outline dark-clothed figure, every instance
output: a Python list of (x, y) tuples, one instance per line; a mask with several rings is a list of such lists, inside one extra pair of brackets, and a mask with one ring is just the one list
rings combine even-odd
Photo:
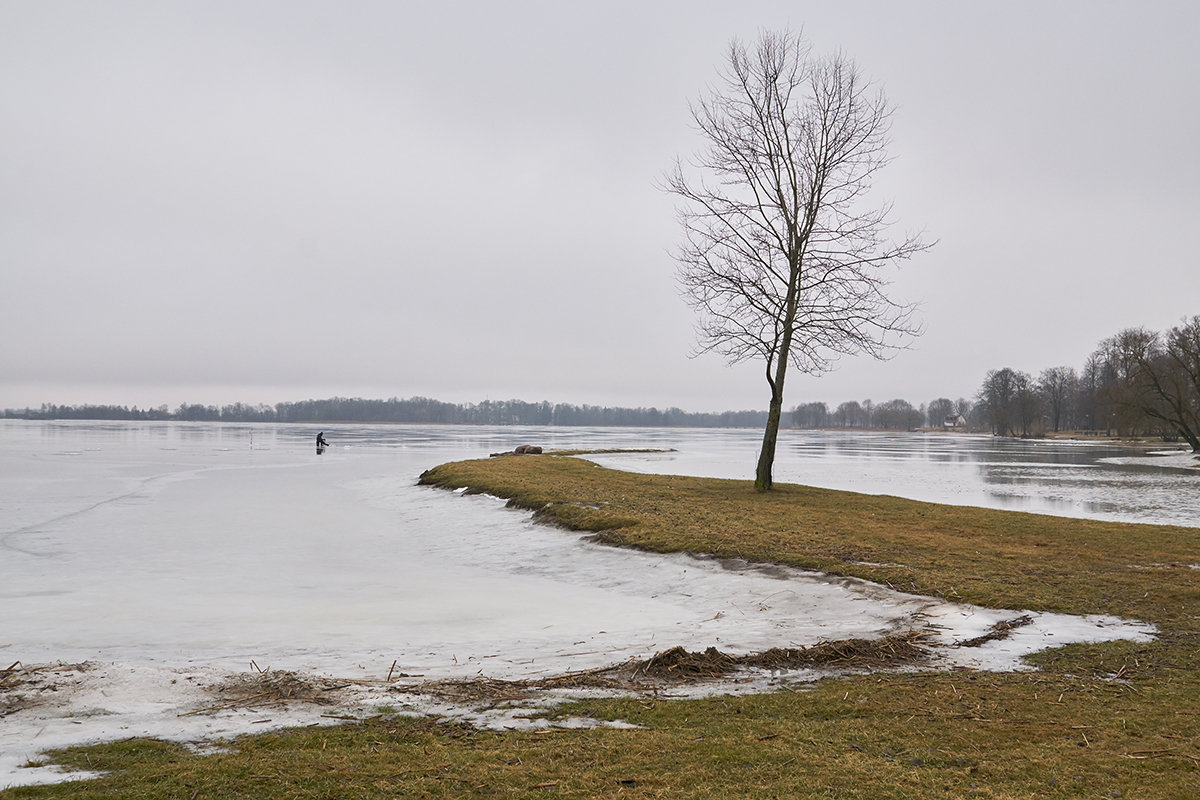
[(323, 432), (319, 432), (316, 441), (316, 450), (317, 454), (323, 454), (324, 451), (328, 444), (324, 437)]

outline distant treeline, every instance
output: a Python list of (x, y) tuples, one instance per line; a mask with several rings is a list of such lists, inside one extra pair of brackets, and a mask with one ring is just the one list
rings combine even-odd
[(909, 430), (925, 427), (988, 431), (998, 436), (1038, 437), (1063, 430), (1113, 434), (1125, 437), (1153, 437), (1168, 441), (1184, 441), (1200, 453), (1200, 316), (1195, 316), (1161, 333), (1140, 327), (1126, 329), (1102, 341), (1079, 370), (1066, 365), (1043, 369), (1038, 376), (1008, 367), (988, 371), (974, 399), (941, 397), (916, 407), (901, 398), (876, 404), (869, 400), (844, 402), (832, 409), (822, 402), (803, 403), (792, 409), (792, 425), (801, 428), (859, 428)]
[(1038, 436), (1050, 431), (1086, 429), (1128, 436), (1159, 437), (1167, 441), (1185, 440), (1195, 452), (1200, 452), (1200, 314), (1160, 333), (1141, 327), (1128, 328), (1102, 341), (1078, 370), (1069, 366), (1048, 367), (1037, 376), (1008, 367), (989, 371), (978, 393), (973, 415), (996, 435)]
[[(843, 402), (832, 409), (823, 402), (806, 402), (791, 408), (790, 421), (795, 428), (843, 428), (909, 430), (924, 428), (988, 431), (1000, 436), (1042, 436), (1051, 431), (1080, 430), (1185, 441), (1200, 453), (1200, 315), (1162, 333), (1133, 327), (1102, 341), (1080, 370), (1065, 365), (1045, 369), (1037, 376), (1010, 368), (989, 371), (974, 399), (940, 397), (917, 406), (901, 398), (875, 404), (871, 400)], [(252, 406), (240, 403), (218, 407), (185, 403), (172, 411), (166, 405), (150, 409), (109, 405), (59, 406), (45, 403), (38, 409), (6, 410), (3, 417), (27, 419), (150, 420), (305, 423), (402, 423), (505, 425), (679, 427), (765, 427), (766, 411), (686, 412), (677, 408), (631, 408), (489, 400), (473, 404), (453, 404), (422, 397), (381, 400), (336, 397), (327, 399)]]
[(766, 421), (766, 411), (729, 411), (717, 413), (687, 412), (677, 408), (631, 408), (525, 402), (519, 400), (489, 401), (471, 404), (454, 404), (423, 397), (383, 399), (335, 398), (252, 406), (242, 403), (218, 406), (185, 403), (171, 411), (166, 405), (148, 409), (113, 405), (89, 405), (67, 406), (44, 404), (38, 409), (8, 410), (3, 413), (6, 418), (112, 420), (312, 423), (316, 422), (579, 426), (696, 427), (763, 427)]
[(811, 429), (838, 428), (855, 428), (881, 430), (914, 430), (924, 428), (966, 428), (973, 406), (972, 402), (964, 398), (953, 401), (947, 398), (939, 398), (915, 408), (908, 400), (896, 399), (878, 403), (868, 400), (843, 402), (831, 410), (824, 402), (812, 402), (800, 404), (792, 409), (791, 420), (793, 427)]

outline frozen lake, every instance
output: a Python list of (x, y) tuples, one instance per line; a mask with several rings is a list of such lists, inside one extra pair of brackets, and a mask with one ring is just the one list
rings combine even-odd
[[(529, 678), (643, 658), (675, 645), (740, 653), (890, 632), (937, 622), (948, 642), (978, 634), (1010, 614), (897, 594), (860, 582), (599, 547), (565, 531), (538, 526), (491, 498), (464, 496), (414, 485), (419, 472), (433, 465), (534, 443), (545, 447), (674, 448), (672, 453), (598, 456), (596, 460), (626, 469), (748, 478), (753, 469), (758, 431), (332, 425), (325, 431), (332, 447), (319, 457), (312, 446), (319, 426), (0, 421), (0, 666), (89, 663), (36, 705), (0, 715), (0, 785), (56, 779), (49, 771), (17, 768), (40, 750), (89, 740), (143, 735), (196, 740), (263, 729), (261, 713), (238, 711), (179, 717), (213, 702), (199, 686), (254, 665), (352, 679), (383, 679), (391, 670), (433, 678)], [(821, 434), (788, 431), (782, 437), (776, 480), (958, 503), (1197, 525), (1197, 473), (1181, 455), (1155, 457), (1122, 448), (995, 442), (986, 437)], [(1010, 640), (954, 656), (960, 666), (1010, 669), (1024, 652), (1070, 641), (1145, 636), (1146, 629), (1110, 620), (1039, 615)], [(304, 724), (320, 712), (272, 712), (270, 725)]]

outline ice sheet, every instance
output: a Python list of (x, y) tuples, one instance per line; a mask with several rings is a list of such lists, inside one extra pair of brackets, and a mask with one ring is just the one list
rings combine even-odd
[[(47, 748), (135, 735), (194, 741), (326, 720), (329, 708), (234, 710), (180, 717), (216, 702), (202, 687), (253, 669), (292, 670), (343, 679), (381, 679), (393, 671), (433, 678), (532, 678), (643, 658), (673, 646), (744, 653), (933, 625), (945, 645), (980, 634), (1015, 613), (951, 605), (858, 581), (681, 555), (657, 555), (597, 546), (572, 533), (531, 523), (528, 513), (505, 510), (499, 500), (415, 486), (416, 475), (432, 464), (510, 447), (520, 438), (500, 442), (391, 430), (386, 446), (372, 446), (369, 431), (356, 438), (329, 436), (335, 445), (322, 457), (314, 454), (307, 429), (259, 432), (252, 447), (247, 430), (229, 426), (101, 429), (65, 425), (53, 437), (6, 435), (0, 540), (0, 664), (82, 664), (87, 669), (60, 668), (52, 701), (10, 713), (0, 721), (0, 786), (60, 779), (52, 770), (20, 768)], [(1116, 620), (1036, 615), (1034, 623), (1007, 640), (969, 649), (945, 648), (944, 664), (1015, 670), (1023, 653), (1066, 642), (1149, 636), (1148, 627)], [(345, 696), (343, 711), (356, 714), (397, 700), (384, 691), (361, 688)]]

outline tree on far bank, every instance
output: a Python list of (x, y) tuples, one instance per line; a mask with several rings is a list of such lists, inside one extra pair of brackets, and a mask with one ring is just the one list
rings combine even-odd
[(797, 428), (817, 429), (826, 427), (829, 423), (829, 413), (825, 402), (810, 402), (795, 407), (792, 411), (792, 424)]
[(913, 430), (920, 427), (924, 423), (925, 414), (911, 405), (908, 401), (899, 398), (879, 404), (875, 410), (875, 426), (887, 430)]
[(1028, 376), (1008, 367), (997, 370), (988, 371), (979, 393), (978, 402), (994, 435), (1005, 436), (1015, 433), (1016, 427), (1019, 423), (1021, 387), (1028, 383)]
[(886, 146), (892, 109), (881, 92), (843, 54), (814, 58), (799, 34), (763, 32), (752, 49), (735, 40), (730, 43), (719, 87), (691, 106), (692, 116), (707, 148), (685, 168), (681, 161), (665, 177), (664, 188), (684, 201), (679, 213), (685, 240), (676, 254), (681, 284), (699, 316), (699, 349), (722, 354), (731, 364), (751, 359), (762, 361), (770, 393), (768, 418), (756, 471), (755, 488), (769, 491), (788, 366), (816, 376), (829, 370), (840, 355), (865, 353), (882, 359), (920, 330), (912, 319), (913, 307), (889, 299), (884, 269), (929, 247), (916, 235), (889, 242), (889, 206), (867, 208), (863, 202), (876, 173), (887, 161)]
[(1079, 421), (1087, 430), (1097, 431), (1102, 425), (1107, 428), (1108, 413), (1100, 391), (1105, 370), (1103, 360), (1099, 353), (1092, 353), (1087, 359), (1079, 376), (1076, 398), (1076, 404)]
[(1018, 371), (1015, 375), (1015, 384), (1016, 392), (1014, 409), (1016, 414), (1016, 419), (1022, 437), (1044, 433), (1044, 427), (1040, 424), (1041, 410), (1041, 400), (1038, 394), (1035, 382), (1029, 374)]
[(1155, 417), (1148, 413), (1156, 398), (1150, 391), (1144, 376), (1144, 364), (1158, 353), (1160, 335), (1143, 327), (1125, 329), (1101, 342), (1089, 361), (1094, 364), (1095, 406), (1107, 431), (1115, 430), (1120, 436), (1133, 436), (1157, 432), (1158, 423)]
[(1185, 440), (1195, 452), (1200, 452), (1200, 316), (1195, 316), (1161, 335), (1139, 328), (1125, 330), (1105, 343), (1119, 363), (1124, 379), (1123, 385), (1114, 394), (1121, 414), (1140, 414)]
[(838, 405), (832, 415), (833, 424), (838, 427), (865, 427), (864, 412), (860, 404), (856, 401), (847, 401)]
[(1053, 431), (1058, 433), (1071, 416), (1073, 401), (1078, 391), (1079, 377), (1072, 367), (1060, 366), (1043, 370), (1039, 376), (1037, 386), (1048, 412)]
[(1162, 401), (1155, 412), (1160, 419), (1177, 430), (1194, 452), (1200, 452), (1200, 314), (1165, 332), (1165, 346), (1157, 358), (1147, 364), (1146, 374), (1151, 389)]
[(940, 397), (932, 401), (928, 404), (926, 412), (927, 416), (927, 425), (932, 428), (940, 428), (944, 426), (947, 419), (956, 414), (955, 405), (954, 401), (944, 397)]

